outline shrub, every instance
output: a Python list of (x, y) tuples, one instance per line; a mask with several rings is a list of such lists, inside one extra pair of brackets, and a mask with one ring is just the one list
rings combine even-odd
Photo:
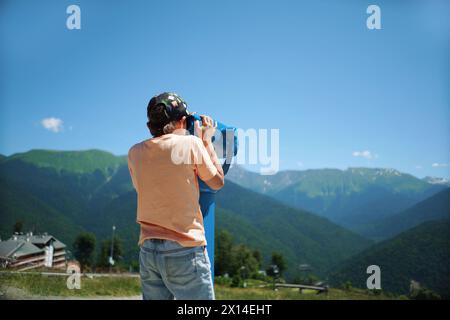
[(239, 273), (235, 274), (232, 278), (231, 287), (242, 287), (243, 285), (243, 281)]

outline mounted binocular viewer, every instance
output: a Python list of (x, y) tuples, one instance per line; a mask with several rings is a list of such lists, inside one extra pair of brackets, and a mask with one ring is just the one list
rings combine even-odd
[[(222, 165), (225, 175), (228, 170), (232, 160), (233, 156), (236, 156), (238, 148), (238, 141), (237, 137), (236, 128), (228, 126), (222, 123), (217, 121), (217, 126), (216, 131), (212, 139), (213, 144), (218, 157), (218, 158), (225, 159), (223, 166)], [(187, 129), (190, 133), (190, 134), (194, 135), (194, 129), (195, 121), (202, 121), (201, 117), (196, 114), (190, 114), (186, 119), (186, 123)]]

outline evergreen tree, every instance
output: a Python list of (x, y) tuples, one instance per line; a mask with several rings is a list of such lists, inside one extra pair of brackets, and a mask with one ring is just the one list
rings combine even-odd
[(13, 227), (13, 234), (16, 233), (21, 233), (23, 229), (23, 221), (16, 221), (16, 222)]
[(286, 262), (283, 255), (282, 254), (277, 252), (273, 252), (272, 254), (271, 261), (272, 265), (276, 265), (278, 269), (279, 274), (280, 278), (285, 270), (286, 270), (287, 266)]
[(262, 265), (262, 255), (260, 251), (256, 249), (254, 250), (253, 251), (253, 255), (256, 260), (258, 264), (258, 271), (261, 267)]
[(252, 251), (245, 245), (241, 244), (233, 247), (232, 254), (232, 269), (230, 274), (233, 275), (239, 274), (244, 279), (252, 277), (257, 273), (258, 269), (258, 262), (254, 256)]
[(83, 232), (78, 235), (73, 244), (75, 258), (79, 261), (81, 269), (83, 270), (87, 267), (92, 267), (94, 254), (96, 243), (96, 236), (92, 233)]
[(232, 254), (233, 242), (231, 234), (228, 231), (222, 230), (217, 233), (216, 232), (215, 249), (215, 275), (223, 275), (226, 273), (231, 274), (232, 258)]

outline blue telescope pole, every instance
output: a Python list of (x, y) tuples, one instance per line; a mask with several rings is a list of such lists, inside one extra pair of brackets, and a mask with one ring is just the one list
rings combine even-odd
[(210, 260), (211, 268), (211, 272), (214, 282), (214, 251), (215, 221), (215, 191), (210, 189), (204, 182), (200, 180), (199, 182), (200, 192), (200, 203), (201, 211), (203, 215), (203, 219), (205, 230), (205, 234), (207, 243), (208, 255)]
[[(211, 267), (211, 272), (214, 282), (214, 250), (215, 220), (215, 195), (217, 191), (210, 188), (201, 180), (199, 180), (200, 197), (199, 202), (203, 216), (207, 246)], [(232, 158), (237, 154), (238, 146), (238, 140), (235, 128), (227, 126), (217, 121), (217, 129), (222, 135), (222, 139), (213, 140), (213, 143), (219, 158), (226, 159), (222, 167), (225, 175), (230, 167)]]

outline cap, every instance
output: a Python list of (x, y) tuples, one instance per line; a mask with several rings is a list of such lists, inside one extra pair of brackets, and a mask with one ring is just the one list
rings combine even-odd
[(163, 129), (166, 125), (172, 121), (178, 121), (184, 116), (188, 117), (190, 114), (187, 109), (187, 104), (180, 96), (175, 93), (168, 92), (164, 92), (151, 98), (151, 99), (147, 107), (147, 114), (148, 120), (147, 125), (150, 131), (153, 136), (158, 136), (163, 134)]
[(159, 121), (165, 118), (168, 124), (170, 121), (179, 120), (184, 116), (189, 116), (190, 114), (187, 109), (187, 105), (185, 101), (181, 97), (175, 93), (166, 92), (153, 97), (150, 101), (147, 108), (147, 114), (151, 122), (153, 122), (151, 118), (152, 109), (159, 105), (163, 105), (165, 107), (162, 110), (164, 114), (163, 117), (157, 117)]

